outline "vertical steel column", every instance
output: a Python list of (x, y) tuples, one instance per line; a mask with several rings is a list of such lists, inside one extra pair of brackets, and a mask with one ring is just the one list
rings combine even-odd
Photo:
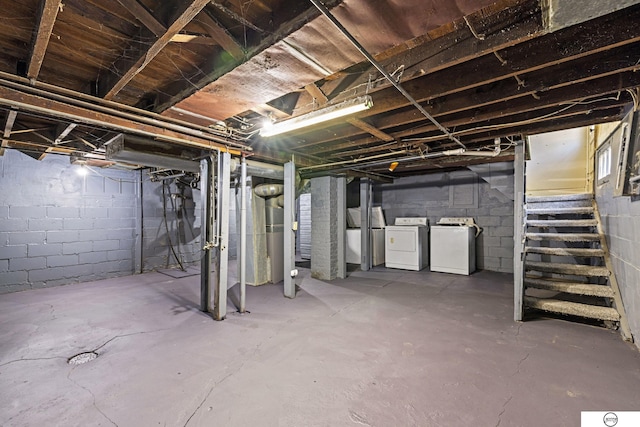
[(241, 202), (240, 231), (240, 255), (239, 259), (240, 271), (240, 307), (239, 309), (240, 313), (245, 313), (246, 309), (246, 245), (247, 241), (246, 234), (247, 225), (246, 208), (247, 203), (246, 178), (246, 160), (243, 155), (241, 163), (241, 176), (240, 180)]
[(143, 172), (141, 169), (137, 177), (136, 202), (136, 226), (135, 231), (136, 235), (135, 240), (134, 269), (134, 273), (139, 274), (143, 273), (143, 251), (144, 239), (143, 216), (144, 193), (143, 190)]
[(217, 283), (215, 284), (214, 301), (214, 310), (213, 314), (215, 320), (225, 320), (227, 312), (228, 269), (228, 249), (229, 227), (229, 207), (230, 185), (230, 164), (231, 158), (230, 153), (220, 153), (218, 163), (218, 180), (217, 184), (218, 204), (218, 223), (219, 237), (217, 250), (218, 254), (216, 261)]
[(371, 189), (370, 180), (366, 178), (360, 178), (360, 213), (361, 221), (360, 225), (361, 235), (361, 271), (368, 271), (371, 267), (372, 263), (371, 262), (370, 238), (371, 234), (370, 220), (371, 216)]
[(515, 148), (514, 171), (514, 250), (513, 258), (514, 282), (514, 321), (522, 321), (524, 313), (523, 310), (524, 286), (523, 282), (524, 276), (523, 268), (524, 258), (524, 218), (526, 214), (524, 204), (525, 182), (525, 172), (524, 143), (519, 143)]
[(214, 229), (214, 181), (215, 177), (214, 170), (214, 156), (209, 156), (201, 160), (200, 165), (200, 177), (201, 199), (201, 237), (200, 237), (203, 255), (201, 262), (201, 311), (210, 312), (211, 290), (211, 269)]
[(346, 214), (347, 210), (346, 177), (342, 176), (337, 178), (337, 228), (338, 238), (337, 245), (338, 253), (337, 260), (338, 264), (337, 273), (337, 278), (346, 278), (347, 273), (346, 264)]
[(296, 174), (294, 162), (289, 162), (284, 165), (284, 296), (288, 298), (295, 298), (295, 277), (297, 274), (295, 267), (295, 232), (297, 229), (297, 225), (295, 207), (295, 188)]

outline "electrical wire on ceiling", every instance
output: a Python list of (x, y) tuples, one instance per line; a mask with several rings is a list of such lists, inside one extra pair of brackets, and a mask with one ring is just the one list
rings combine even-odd
[[(568, 110), (577, 105), (581, 105), (609, 100), (619, 100), (619, 96), (617, 97), (611, 97), (594, 99), (594, 100), (585, 101), (586, 98), (580, 101), (573, 102), (560, 109), (553, 112), (530, 119), (500, 124), (480, 126), (452, 132), (455, 135), (462, 135), (480, 130), (497, 130), (515, 126), (518, 126), (535, 123), (542, 121), (551, 117), (556, 116)], [(403, 142), (425, 142), (436, 141), (442, 138), (439, 136), (431, 136), (427, 137), (404, 138), (399, 141)]]
[(467, 147), (446, 128), (441, 124), (416, 101), (389, 72), (384, 69), (384, 68), (355, 38), (331, 13), (319, 0), (310, 0), (313, 5), (346, 37), (367, 60), (422, 114), (438, 128), (449, 139), (463, 148)]

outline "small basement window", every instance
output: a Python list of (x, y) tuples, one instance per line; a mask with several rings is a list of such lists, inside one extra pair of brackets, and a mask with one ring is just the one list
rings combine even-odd
[(598, 185), (608, 182), (611, 171), (611, 143), (606, 143), (602, 148), (598, 150), (597, 159), (597, 181)]

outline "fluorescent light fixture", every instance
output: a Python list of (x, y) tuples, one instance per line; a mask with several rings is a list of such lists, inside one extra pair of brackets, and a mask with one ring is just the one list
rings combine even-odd
[(365, 95), (317, 110), (262, 128), (259, 134), (263, 137), (268, 137), (292, 131), (356, 113), (362, 111), (369, 109), (374, 105), (370, 95)]

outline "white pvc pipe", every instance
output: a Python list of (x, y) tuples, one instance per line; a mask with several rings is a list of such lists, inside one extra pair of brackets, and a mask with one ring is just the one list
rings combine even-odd
[(241, 164), (241, 181), (240, 185), (241, 193), (240, 239), (240, 313), (245, 313), (246, 309), (246, 242), (247, 238), (246, 233), (247, 226), (246, 207), (247, 202), (246, 187), (246, 160), (243, 156)]

